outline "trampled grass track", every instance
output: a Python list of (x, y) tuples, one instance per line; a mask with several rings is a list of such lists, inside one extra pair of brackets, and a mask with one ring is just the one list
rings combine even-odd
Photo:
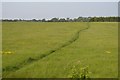
[(90, 28), (90, 26), (89, 21), (86, 25), (87, 27), (83, 29), (77, 31), (71, 39), (57, 48), (54, 49), (49, 51), (46, 53), (39, 56), (35, 58), (30, 57), (22, 62), (15, 66), (10, 66), (3, 68), (3, 72), (8, 72), (13, 71), (11, 72), (16, 71), (22, 68), (23, 67), (25, 67), (27, 65), (32, 64), (32, 63), (47, 57), (48, 56), (53, 53), (67, 46), (68, 46), (74, 42), (78, 39), (79, 39), (79, 34), (84, 31)]

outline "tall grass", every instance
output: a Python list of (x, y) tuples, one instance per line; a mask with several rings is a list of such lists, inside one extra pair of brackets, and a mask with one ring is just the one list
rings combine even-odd
[[(118, 60), (118, 28), (117, 23), (90, 23), (90, 28), (86, 30), (85, 30), (79, 34), (79, 38), (74, 42), (68, 46), (64, 47), (65, 48), (57, 49), (62, 45), (67, 42), (74, 38), (74, 35), (77, 34), (76, 32), (85, 28), (86, 28), (86, 23), (31, 23), (27, 22), (29, 23), (3, 23), (3, 48), (4, 50), (9, 49), (13, 51), (15, 50), (16, 54), (10, 55), (3, 55), (3, 68), (7, 67), (8, 66), (14, 66), (23, 61), (26, 60), (29, 62), (34, 61), (35, 58), (39, 56), (43, 56), (44, 58), (24, 67), (23, 67), (18, 70), (14, 72), (7, 72), (3, 73), (3, 77), (25, 78), (31, 77), (32, 78), (64, 78), (68, 77), (70, 71), (69, 67), (74, 65), (76, 62), (81, 61), (79, 62), (83, 65), (80, 66), (83, 67), (87, 64), (89, 66), (89, 70), (91, 73), (90, 77), (93, 78), (116, 78), (118, 73), (118, 68), (117, 64)], [(43, 53), (49, 53), (54, 52), (45, 58), (46, 55)], [(23, 27), (19, 26), (23, 24)], [(57, 51), (55, 50), (58, 49)]]

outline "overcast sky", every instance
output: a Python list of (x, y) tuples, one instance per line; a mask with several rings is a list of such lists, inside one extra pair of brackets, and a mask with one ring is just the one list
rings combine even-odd
[(120, 0), (0, 0), (3, 2), (119, 2)]
[(72, 18), (82, 16), (117, 16), (118, 14), (118, 2), (3, 2), (2, 5), (2, 12), (3, 16), (2, 14), (3, 19), (7, 19), (5, 18), (12, 19), (18, 18), (23, 19), (34, 19), (32, 18), (38, 19), (42, 19), (44, 18), (49, 19), (55, 17), (64, 18), (62, 17), (67, 18), (67, 17)]

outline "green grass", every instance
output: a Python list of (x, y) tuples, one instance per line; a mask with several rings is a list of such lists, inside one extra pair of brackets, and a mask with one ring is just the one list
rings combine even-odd
[[(0, 50), (2, 50), (2, 34), (0, 34), (0, 39), (1, 37), (0, 42)], [(0, 33), (2, 33), (2, 22), (0, 22)], [(0, 56), (1, 56), (1, 55), (0, 54)]]
[[(66, 78), (70, 74), (71, 68), (71, 67), (75, 65), (79, 62), (80, 66), (80, 67), (89, 66), (90, 73), (91, 71), (90, 77), (95, 78), (113, 78), (117, 77), (118, 73), (118, 28), (117, 23), (90, 23), (90, 28), (80, 32), (78, 36), (80, 37), (70, 44), (71, 39), (73, 41), (76, 36), (78, 31), (82, 30), (86, 28), (87, 28), (87, 23), (76, 23), (78, 22), (66, 23), (62, 22), (58, 23), (49, 23), (29, 22), (3, 22), (3, 51), (14, 51), (14, 54), (9, 55), (5, 54), (3, 56), (3, 69), (7, 69), (3, 72), (3, 77), (14, 77), (29, 78), (27, 77), (36, 78)], [(22, 66), (19, 64), (24, 63), (32, 59), (38, 59), (28, 64), (22, 64)], [(19, 67), (19, 69), (14, 69), (13, 67)], [(67, 43), (67, 46), (62, 46)], [(43, 58), (40, 57), (43, 56)]]

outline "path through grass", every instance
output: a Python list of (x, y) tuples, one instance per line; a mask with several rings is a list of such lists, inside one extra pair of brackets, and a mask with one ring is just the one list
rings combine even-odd
[[(86, 30), (79, 34), (79, 38), (73, 43), (70, 45), (60, 49), (61, 50), (54, 51), (54, 53), (53, 53), (45, 58), (44, 58), (33, 63), (14, 72), (9, 72), (9, 74), (5, 73), (4, 72), (4, 77), (21, 77), (26, 78), (30, 77), (34, 78), (38, 77), (37, 78), (43, 77), (41, 78), (53, 78), (51, 77), (58, 78), (63, 78), (68, 77), (71, 67), (79, 62), (81, 67), (88, 66), (91, 73), (90, 77), (98, 78), (113, 77), (117, 77), (118, 72), (117, 74), (118, 69), (117, 65), (118, 61), (118, 56), (117, 58), (118, 53), (118, 49), (117, 45), (118, 40), (117, 35), (118, 37), (118, 30), (117, 23), (90, 23), (90, 29)], [(66, 32), (66, 34), (61, 34), (62, 35), (60, 36), (64, 35), (63, 39), (61, 41), (58, 41), (58, 46), (52, 45), (52, 48), (50, 50), (54, 50), (55, 48), (59, 47), (71, 39), (78, 30), (86, 28), (86, 23), (60, 23), (58, 24), (63, 25), (64, 25), (61, 30), (60, 32), (63, 32), (63, 30)], [(4, 62), (7, 61), (5, 57), (9, 55), (2, 55), (4, 56), (3, 58)], [(56, 26), (58, 23), (50, 23)], [(55, 29), (54, 28), (58, 29), (60, 26), (59, 27), (55, 28), (57, 27), (52, 28), (54, 32)], [(58, 36), (56, 36), (57, 38), (60, 34), (56, 34)], [(14, 65), (13, 63), (12, 63), (8, 65)], [(69, 28), (68, 32), (65, 31)], [(5, 44), (4, 47), (5, 48), (6, 48)], [(68, 33), (69, 31), (69, 35), (67, 34)], [(53, 40), (56, 41), (57, 39)], [(58, 33), (58, 32), (59, 31), (55, 32)], [(43, 47), (39, 48), (42, 49), (42, 48)], [(65, 27), (66, 24), (66, 29)], [(7, 26), (6, 28), (8, 28)], [(47, 49), (49, 50), (49, 48)], [(28, 55), (27, 53), (26, 55)], [(31, 55), (33, 55), (32, 53)], [(9, 64), (5, 64), (7, 65)], [(51, 31), (51, 28), (50, 29)], [(60, 42), (60, 45), (59, 43)], [(10, 46), (9, 47), (10, 49)], [(54, 46), (54, 49), (53, 47)], [(108, 53), (109, 52), (111, 53)], [(9, 56), (10, 58), (10, 55)], [(29, 56), (30, 58), (30, 55)], [(32, 57), (33, 59), (33, 56)]]

